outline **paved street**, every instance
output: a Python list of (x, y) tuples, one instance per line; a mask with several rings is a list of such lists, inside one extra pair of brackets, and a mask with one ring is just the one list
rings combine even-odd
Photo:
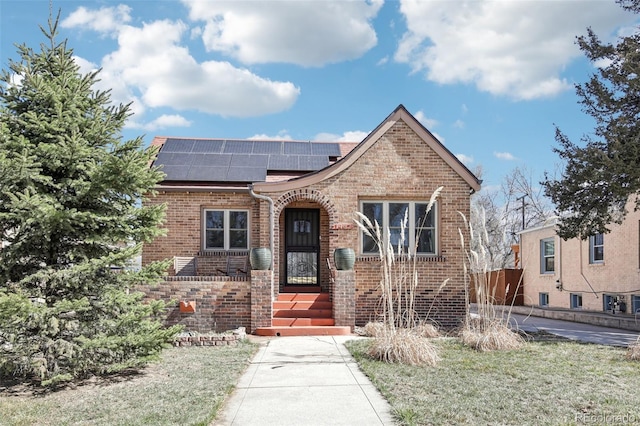
[(511, 314), (511, 325), (526, 332), (544, 331), (568, 338), (581, 341), (600, 344), (616, 346), (627, 346), (637, 340), (640, 333), (632, 331), (604, 327), (581, 323), (573, 322), (516, 314)]

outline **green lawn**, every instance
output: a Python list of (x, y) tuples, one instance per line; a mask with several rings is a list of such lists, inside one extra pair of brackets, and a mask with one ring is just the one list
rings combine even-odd
[(233, 389), (238, 379), (257, 350), (256, 344), (244, 342), (236, 346), (215, 346), (172, 348), (164, 351), (161, 361), (144, 369), (141, 373), (107, 379), (93, 379), (79, 385), (41, 394), (23, 386), (4, 387), (0, 384), (0, 425), (158, 425), (208, 425), (216, 415), (224, 399)]
[(436, 367), (417, 367), (387, 364), (373, 360), (366, 355), (367, 340), (351, 341), (347, 345), (360, 367), (371, 379), (390, 403), (397, 418), (404, 425), (452, 425), (457, 424), (494, 425), (563, 425), (586, 424), (640, 424), (640, 393), (638, 386), (640, 374), (640, 363), (624, 360), (625, 350), (606, 346), (575, 343), (570, 341), (530, 342), (521, 351), (481, 353), (462, 345), (457, 339), (444, 338), (434, 340), (442, 359)]

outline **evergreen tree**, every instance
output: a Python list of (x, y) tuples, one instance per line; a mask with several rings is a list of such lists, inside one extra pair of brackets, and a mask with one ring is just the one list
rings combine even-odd
[[(636, 208), (640, 206), (640, 79), (640, 31), (619, 39), (617, 44), (602, 43), (594, 32), (589, 28), (588, 35), (577, 38), (580, 48), (592, 62), (598, 66), (598, 70), (587, 83), (575, 86), (584, 111), (596, 120), (595, 138), (584, 136), (584, 146), (575, 145), (560, 130), (556, 129), (556, 139), (561, 147), (555, 150), (566, 163), (560, 179), (551, 179), (545, 175), (545, 194), (551, 198), (562, 217), (558, 234), (565, 239), (579, 236), (584, 239), (591, 235), (608, 232), (607, 224), (621, 223), (626, 214), (627, 200), (635, 200)], [(635, 13), (640, 13), (640, 0), (620, 0), (622, 7)]]
[(155, 152), (144, 148), (142, 138), (124, 141), (119, 134), (130, 114), (128, 105), (111, 105), (109, 92), (93, 90), (99, 72), (82, 75), (66, 42), (56, 43), (58, 19), (50, 21), (47, 29), (40, 27), (47, 40), (38, 53), (25, 45), (18, 46), (19, 61), (10, 61), (9, 68), (0, 75), (0, 247), (0, 374), (36, 378), (46, 384), (138, 366), (157, 356), (178, 329), (163, 329), (161, 319), (164, 307), (162, 302), (142, 303), (143, 294), (133, 288), (156, 281), (168, 265), (157, 263), (138, 271), (115, 272), (113, 267), (126, 267), (140, 252), (142, 243), (159, 235), (165, 207), (143, 205), (142, 201), (162, 177), (161, 172), (148, 166)]

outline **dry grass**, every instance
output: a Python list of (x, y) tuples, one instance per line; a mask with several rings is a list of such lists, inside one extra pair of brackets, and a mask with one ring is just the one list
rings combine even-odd
[(370, 322), (365, 325), (363, 329), (365, 336), (370, 337), (377, 337), (377, 336), (382, 334), (384, 330), (385, 326), (382, 322)]
[(379, 330), (370, 347), (368, 352), (370, 356), (381, 361), (389, 363), (398, 363), (410, 365), (423, 365), (432, 366), (436, 365), (439, 360), (436, 348), (427, 338), (421, 336), (411, 329), (398, 329), (394, 331), (385, 328)]
[(463, 328), (460, 334), (461, 341), (466, 345), (479, 351), (483, 352), (499, 350), (512, 350), (521, 349), (525, 343), (524, 337), (514, 332), (502, 321), (492, 321), (483, 324), (483, 321), (471, 321), (469, 325)]
[[(463, 231), (459, 230), (461, 246), (464, 254), (463, 270), (467, 281), (466, 302), (469, 307), (469, 295), (472, 285), (475, 294), (478, 313), (476, 318), (467, 309), (467, 316), (460, 335), (463, 343), (479, 351), (513, 350), (520, 349), (524, 346), (524, 338), (509, 328), (510, 308), (505, 316), (495, 308), (495, 294), (497, 287), (497, 283), (490, 283), (491, 271), (491, 264), (489, 252), (486, 245), (489, 240), (484, 221), (480, 221), (480, 229), (474, 229), (467, 221), (466, 217), (461, 214), (467, 227), (468, 234), (470, 238), (469, 245), (466, 245)], [(497, 280), (499, 274), (494, 274)], [(521, 285), (520, 281), (517, 285)]]
[(92, 379), (57, 390), (45, 392), (17, 384), (0, 383), (0, 424), (13, 426), (52, 425), (170, 425), (184, 424), (191, 425), (208, 425), (216, 415), (225, 398), (233, 390), (240, 375), (246, 368), (250, 359), (257, 350), (257, 345), (246, 342), (235, 346), (172, 348), (165, 350), (160, 361), (134, 374)]
[(430, 323), (424, 323), (415, 327), (415, 332), (420, 336), (428, 338), (433, 338), (440, 337), (441, 335), (437, 327)]
[(553, 341), (537, 341), (537, 336), (530, 336), (531, 341), (516, 353), (505, 351), (480, 352), (462, 344), (458, 338), (439, 338), (430, 340), (437, 348), (441, 360), (434, 368), (380, 362), (368, 354), (373, 338), (348, 342), (347, 346), (360, 367), (389, 402), (400, 425), (549, 425), (605, 424), (607, 417), (612, 425), (618, 419), (628, 419), (625, 424), (639, 424), (640, 392), (635, 392), (640, 371), (640, 363), (625, 360), (625, 349), (557, 339)]
[(635, 361), (639, 361), (640, 359), (640, 336), (637, 341), (632, 344), (627, 348), (626, 359)]
[[(411, 365), (435, 365), (439, 359), (435, 348), (426, 338), (439, 335), (437, 329), (431, 324), (423, 322), (428, 318), (420, 318), (416, 310), (416, 297), (420, 282), (417, 270), (417, 254), (415, 246), (409, 251), (404, 239), (409, 217), (407, 209), (400, 224), (399, 240), (396, 247), (391, 243), (389, 228), (385, 234), (378, 222), (373, 222), (361, 213), (355, 212), (359, 219), (355, 221), (361, 231), (375, 241), (381, 263), (380, 302), (381, 311), (379, 315), (381, 322), (369, 322), (363, 329), (365, 335), (373, 337), (374, 342), (371, 348), (370, 355), (382, 361), (392, 363), (405, 363)], [(442, 189), (440, 186), (432, 195), (426, 210), (425, 217), (421, 219), (426, 221), (426, 216), (433, 206)], [(446, 279), (437, 292), (447, 284)]]

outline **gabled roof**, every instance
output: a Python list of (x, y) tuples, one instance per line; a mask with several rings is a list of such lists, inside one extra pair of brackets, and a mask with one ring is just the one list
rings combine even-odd
[(336, 175), (349, 167), (384, 135), (389, 129), (399, 121), (403, 121), (438, 155), (475, 191), (479, 191), (481, 181), (427, 129), (401, 104), (360, 143), (338, 162), (320, 170), (288, 181), (256, 183), (253, 188), (257, 191), (281, 191), (294, 189), (316, 183)]

